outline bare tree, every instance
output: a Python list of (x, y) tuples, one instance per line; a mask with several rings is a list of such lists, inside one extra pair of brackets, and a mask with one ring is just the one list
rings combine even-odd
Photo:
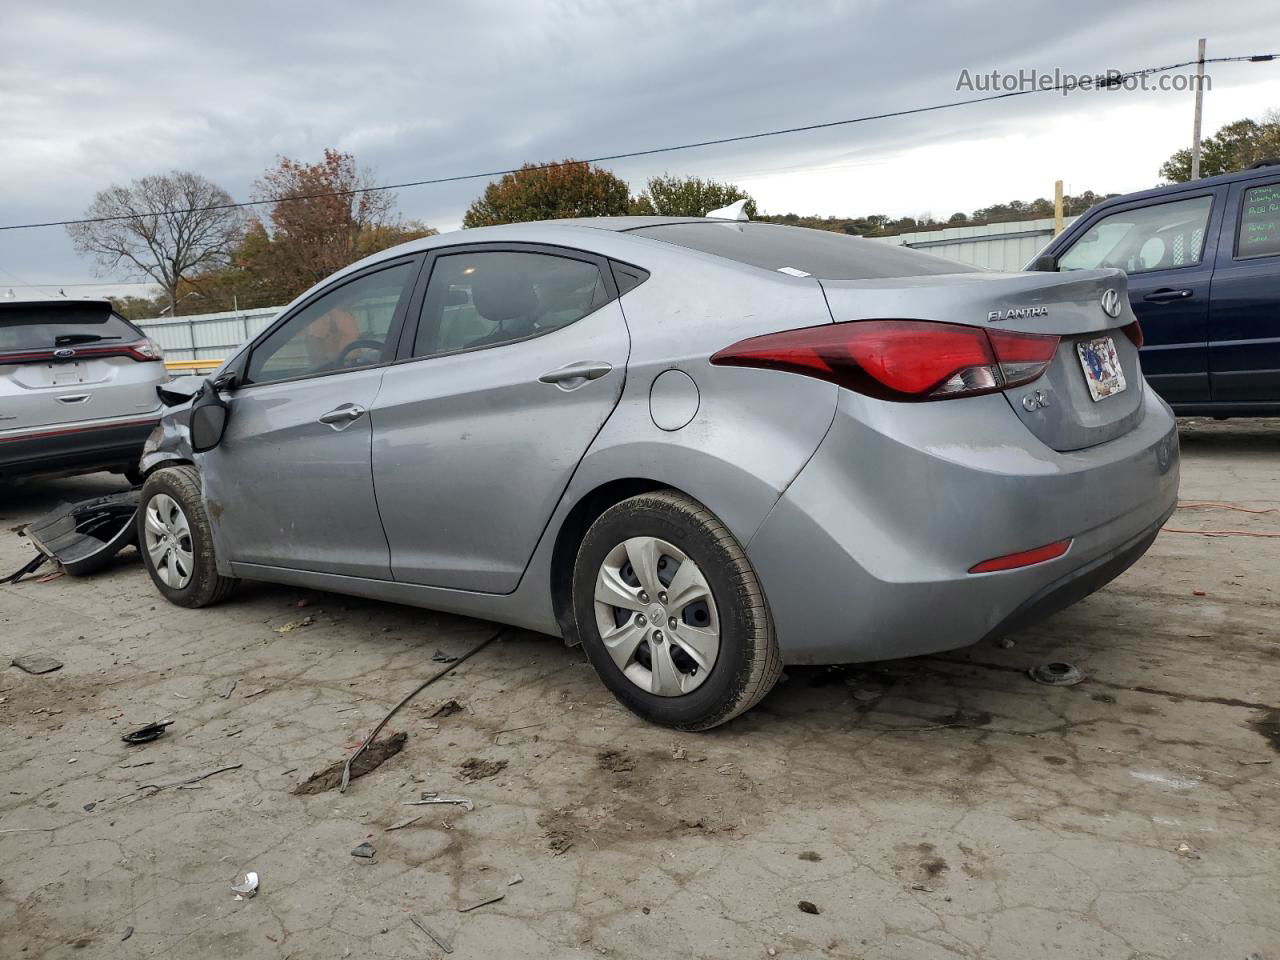
[(113, 185), (97, 194), (84, 219), (99, 221), (69, 225), (67, 229), (78, 253), (93, 255), (103, 269), (115, 271), (123, 265), (140, 272), (163, 287), (172, 312), (176, 313), (179, 283), (191, 276), (224, 265), (243, 231), (241, 210), (225, 206), (233, 202), (225, 190), (198, 174), (174, 170), (170, 174), (144, 177), (127, 186)]

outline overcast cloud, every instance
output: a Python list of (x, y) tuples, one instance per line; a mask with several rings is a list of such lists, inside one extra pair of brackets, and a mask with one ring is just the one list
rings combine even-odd
[[(1130, 69), (1194, 58), (1196, 38), (1207, 36), (1210, 56), (1280, 51), (1274, 0), (1221, 3), (1016, 3), (788, 2), (450, 2), (258, 3), (5, 3), (0, 14), (0, 223), (75, 217), (108, 184), (174, 168), (196, 170), (246, 200), (254, 181), (278, 154), (310, 160), (328, 145), (352, 152), (384, 182), (504, 168), (524, 162), (599, 155), (931, 104), (971, 96), (955, 88), (960, 72)], [(944, 215), (996, 202), (1051, 195), (1053, 179), (1064, 178), (1068, 191), (1130, 191), (1154, 184), (1162, 160), (1190, 140), (1192, 94), (1184, 92), (1081, 92), (1065, 98), (1048, 93), (918, 116), (609, 164), (638, 190), (648, 176), (665, 172), (729, 179), (749, 189), (768, 213)], [(0, 286), (95, 281), (93, 264), (75, 254), (62, 228), (0, 233)], [(1205, 108), (1205, 134), (1234, 119), (1280, 107), (1280, 63), (1214, 66)], [(456, 228), (483, 181), (401, 191), (401, 212), (443, 229)]]

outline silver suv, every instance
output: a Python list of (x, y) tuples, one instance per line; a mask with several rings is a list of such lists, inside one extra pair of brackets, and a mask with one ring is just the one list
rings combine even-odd
[(137, 479), (137, 464), (145, 441), (159, 419), (160, 403), (156, 388), (167, 379), (161, 349), (140, 330), (114, 312), (106, 299), (57, 299), (0, 300), (0, 479), (36, 474), (70, 474), (109, 470)]

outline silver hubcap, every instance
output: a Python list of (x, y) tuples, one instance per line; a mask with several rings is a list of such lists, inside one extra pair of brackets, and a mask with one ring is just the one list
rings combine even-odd
[(599, 633), (612, 659), (632, 683), (651, 694), (672, 697), (688, 693), (704, 683), (714, 666), (720, 646), (720, 628), (716, 606), (709, 584), (698, 567), (683, 551), (668, 542), (652, 537), (631, 537), (608, 553), (597, 575), (594, 606)]
[(174, 589), (182, 589), (190, 582), (193, 570), (193, 549), (189, 522), (178, 503), (167, 494), (157, 494), (148, 503), (145, 510), (145, 546), (156, 574), (165, 585)]

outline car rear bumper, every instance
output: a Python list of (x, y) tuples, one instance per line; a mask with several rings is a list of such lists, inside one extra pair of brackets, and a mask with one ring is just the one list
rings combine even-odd
[[(831, 431), (746, 547), (765, 589), (785, 663), (834, 663), (896, 658), (957, 648), (1034, 622), (1098, 589), (1141, 557), (1176, 504), (1179, 470), (1176, 424), (1169, 409), (1151, 390), (1145, 391), (1142, 421), (1126, 435), (1084, 450), (1057, 453), (1035, 439), (998, 395), (932, 404), (890, 404), (844, 393)], [(968, 572), (976, 563), (1068, 539), (1072, 542), (1064, 556), (1031, 566), (977, 575)]]
[(45, 427), (15, 435), (0, 434), (0, 476), (13, 476), (135, 466), (138, 461), (146, 439), (159, 420), (158, 413), (150, 416), (79, 424), (74, 423)]

